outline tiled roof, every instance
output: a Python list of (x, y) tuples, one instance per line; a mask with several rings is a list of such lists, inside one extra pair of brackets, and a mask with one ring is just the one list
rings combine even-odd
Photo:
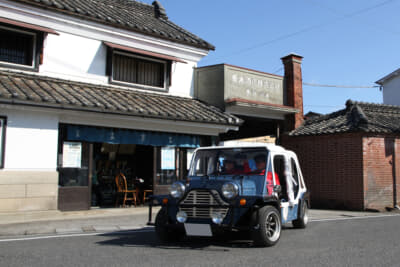
[(240, 119), (232, 115), (223, 112), (217, 108), (206, 104), (200, 101), (189, 98), (173, 96), (164, 94), (150, 93), (113, 86), (104, 86), (58, 79), (30, 74), (0, 71), (0, 103), (23, 105), (31, 105), (43, 107), (48, 107), (97, 112), (153, 118), (216, 124), (238, 126), (243, 122)]
[(310, 111), (311, 112), (306, 113), (304, 116), (305, 119), (307, 120), (315, 118), (321, 116), (322, 114)]
[(129, 30), (179, 43), (210, 50), (214, 50), (216, 48), (211, 44), (170, 21), (167, 16), (164, 9), (158, 1), (154, 1), (152, 6), (147, 4), (132, 0), (65, 0), (61, 1), (57, 0), (13, 0), (13, 1), (22, 3), (81, 18), (81, 19), (93, 21)]
[(306, 120), (303, 125), (291, 132), (290, 135), (293, 136), (318, 135), (351, 132), (382, 133), (386, 134), (395, 133), (400, 133), (400, 106), (395, 106), (389, 105), (358, 102), (348, 100), (346, 103), (346, 108), (329, 114), (320, 116), (312, 119)]

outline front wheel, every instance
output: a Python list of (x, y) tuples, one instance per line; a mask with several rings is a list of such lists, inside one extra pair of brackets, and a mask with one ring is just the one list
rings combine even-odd
[(171, 229), (168, 225), (169, 221), (167, 211), (164, 207), (158, 213), (155, 220), (155, 231), (157, 236), (160, 241), (165, 243), (170, 242), (175, 242), (180, 240), (183, 238), (184, 234), (183, 232), (173, 229)]
[(259, 246), (266, 246), (266, 247), (275, 245), (279, 240), (281, 233), (282, 226), (281, 223), (281, 218), (280, 214), (276, 208), (272, 206), (266, 206), (256, 211), (253, 215), (253, 226), (251, 231), (251, 235), (254, 242), (254, 245)]
[(293, 227), (296, 228), (304, 229), (307, 226), (309, 218), (308, 217), (308, 207), (306, 202), (302, 200), (301, 211), (299, 214), (299, 218), (296, 220), (292, 221)]

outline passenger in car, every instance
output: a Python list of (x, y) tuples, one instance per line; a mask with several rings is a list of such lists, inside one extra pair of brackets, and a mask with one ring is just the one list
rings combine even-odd
[[(267, 173), (266, 184), (268, 195), (272, 195), (274, 191), (273, 177), (272, 172), (269, 172)], [(275, 185), (280, 185), (280, 182), (278, 174), (275, 171)]]

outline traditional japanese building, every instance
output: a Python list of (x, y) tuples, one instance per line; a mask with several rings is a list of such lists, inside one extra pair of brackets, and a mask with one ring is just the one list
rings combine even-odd
[(141, 190), (150, 190), (154, 193), (164, 192), (172, 182), (185, 176), (192, 150), (198, 146), (213, 144), (219, 135), (239, 128), (242, 120), (215, 107), (195, 99), (193, 95), (193, 68), (214, 46), (170, 21), (165, 10), (157, 0), (151, 5), (129, 0), (68, 0), (64, 1), (18, 0), (0, 0), (0, 141), (0, 211), (50, 210), (55, 209), (66, 210), (87, 209), (92, 206), (115, 207), (115, 175), (122, 171), (130, 184)]

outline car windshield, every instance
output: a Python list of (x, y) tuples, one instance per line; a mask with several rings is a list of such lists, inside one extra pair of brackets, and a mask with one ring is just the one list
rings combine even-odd
[(225, 175), (223, 176), (244, 175), (248, 176), (251, 175), (264, 175), (267, 163), (268, 155), (268, 150), (265, 148), (222, 148), (220, 149), (210, 149), (198, 150), (193, 157), (189, 174), (189, 176), (217, 176)]

